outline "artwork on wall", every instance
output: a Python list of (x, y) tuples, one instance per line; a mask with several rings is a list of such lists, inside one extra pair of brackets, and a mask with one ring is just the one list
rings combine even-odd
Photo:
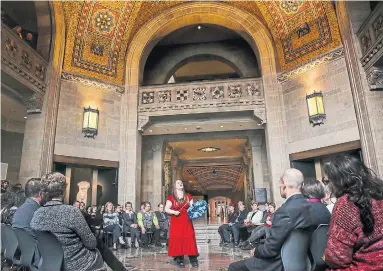
[(89, 205), (87, 201), (88, 199), (88, 190), (90, 187), (90, 183), (86, 181), (82, 181), (77, 184), (79, 188), (79, 192), (77, 193), (76, 200), (82, 202), (83, 202), (87, 205)]

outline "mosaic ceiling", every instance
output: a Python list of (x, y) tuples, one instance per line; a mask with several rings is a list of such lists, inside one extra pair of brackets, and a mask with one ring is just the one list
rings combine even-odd
[[(134, 36), (144, 24), (162, 12), (176, 5), (181, 4), (185, 1), (116, 1), (112, 2), (102, 1), (68, 1), (63, 3), (64, 12), (67, 31), (64, 61), (64, 71), (74, 73), (116, 84), (123, 84), (126, 52)], [(316, 1), (269, 1), (265, 2), (245, 1), (228, 1), (228, 3), (253, 14), (268, 26), (275, 42), (281, 70), (288, 70), (299, 64), (341, 45), (341, 42), (334, 9), (330, 2)]]
[(225, 189), (235, 191), (237, 191), (241, 189), (243, 182), (243, 167), (240, 165), (216, 165), (214, 166), (185, 166), (183, 169), (183, 179), (187, 181), (186, 187), (195, 190), (202, 190), (206, 191), (210, 190)]

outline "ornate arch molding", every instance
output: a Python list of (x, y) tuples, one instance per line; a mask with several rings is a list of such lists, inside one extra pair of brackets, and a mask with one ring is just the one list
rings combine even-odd
[(51, 9), (49, 1), (34, 1), (35, 8), (36, 12), (37, 22), (38, 33), (37, 48), (37, 52), (47, 61), (49, 61), (49, 57), (50, 53), (52, 37), (52, 26)]
[[(269, 167), (271, 171), (270, 178), (278, 179), (282, 168), (288, 167), (288, 157), (285, 150), (286, 132), (282, 107), (282, 91), (277, 81), (276, 70), (276, 55), (270, 33), (266, 27), (259, 19), (247, 12), (221, 2), (189, 2), (170, 9), (150, 21), (139, 30), (132, 41), (128, 50), (126, 59), (125, 82), (126, 90), (122, 98), (120, 138), (121, 145), (120, 150), (120, 179), (127, 181), (119, 183), (119, 201), (122, 202), (129, 198), (139, 202), (140, 197), (136, 192), (140, 191), (141, 180), (141, 136), (137, 129), (138, 121), (138, 89), (142, 78), (143, 64), (156, 43), (168, 34), (187, 25), (208, 23), (223, 26), (239, 33), (250, 45), (254, 52), (260, 52), (258, 61), (263, 77), (265, 100), (267, 111), (267, 119), (270, 124), (266, 129), (268, 148)], [(278, 184), (273, 184), (273, 191), (278, 191)]]
[[(243, 77), (258, 77), (259, 75), (258, 69), (256, 64), (256, 59), (254, 55), (249, 55), (248, 51), (242, 50), (237, 46), (218, 43), (207, 43), (205, 44), (195, 45), (195, 44), (183, 46), (179, 48), (172, 50), (171, 53), (165, 55), (155, 64), (151, 70), (147, 71), (148, 75), (145, 84), (149, 85), (154, 84), (165, 84), (167, 81), (175, 71), (193, 57), (203, 56), (205, 55), (218, 57), (216, 58), (231, 66), (239, 74)], [(233, 54), (233, 48), (236, 49), (237, 54)]]

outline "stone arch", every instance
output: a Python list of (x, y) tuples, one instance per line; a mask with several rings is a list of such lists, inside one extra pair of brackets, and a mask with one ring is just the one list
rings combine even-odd
[(36, 11), (37, 23), (38, 36), (37, 45), (37, 51), (44, 59), (48, 61), (50, 53), (52, 36), (52, 24), (51, 9), (49, 1), (34, 1), (35, 11)]
[(165, 84), (174, 72), (183, 64), (193, 57), (206, 55), (210, 56), (214, 56), (221, 61), (229, 65), (241, 75), (241, 77), (255, 77), (260, 75), (256, 64), (256, 60), (254, 56), (249, 54), (238, 46), (221, 43), (206, 43), (202, 44), (196, 45), (195, 44), (183, 46), (172, 50), (170, 53), (163, 56), (160, 60), (148, 73), (147, 78), (145, 78), (145, 85), (160, 84)]
[[(119, 189), (119, 202), (124, 202), (129, 199), (133, 200), (136, 204), (140, 202), (141, 180), (141, 135), (138, 130), (138, 89), (142, 78), (143, 64), (158, 41), (175, 30), (193, 24), (216, 24), (230, 29), (241, 35), (250, 45), (257, 56), (263, 78), (267, 118), (269, 124), (265, 127), (268, 146), (268, 158), (270, 173), (270, 180), (278, 180), (282, 169), (289, 167), (288, 159), (285, 148), (286, 132), (283, 113), (283, 106), (281, 88), (277, 81), (276, 73), (277, 67), (277, 57), (271, 35), (265, 25), (255, 16), (227, 3), (219, 2), (204, 2), (200, 1), (181, 4), (169, 9), (145, 24), (137, 33), (129, 46), (126, 58), (125, 79), (125, 93), (122, 97), (121, 106), (120, 148)], [(277, 194), (279, 183), (272, 183), (274, 199), (278, 203), (282, 202), (281, 197)]]

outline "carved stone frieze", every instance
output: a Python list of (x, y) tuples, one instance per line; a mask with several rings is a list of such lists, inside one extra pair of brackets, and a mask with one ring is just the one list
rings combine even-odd
[(165, 150), (164, 159), (165, 162), (169, 162), (172, 161), (172, 157), (173, 149), (168, 145)]
[(198, 88), (193, 88), (193, 100), (196, 101), (206, 100), (207, 96), (206, 89), (205, 87), (196, 87)]
[(342, 57), (344, 57), (344, 49), (345, 48), (341, 47), (328, 53), (327, 53), (312, 61), (299, 67), (289, 71), (281, 73), (277, 76), (277, 78), (280, 83), (283, 83), (293, 78), (294, 78), (314, 69), (319, 66), (333, 61)]
[(120, 93), (124, 93), (124, 87), (119, 85), (108, 84), (101, 82), (98, 81), (94, 79), (91, 80), (82, 76), (79, 76), (71, 73), (63, 72), (62, 72), (61, 76), (62, 80), (70, 81), (79, 83), (92, 87), (108, 91), (114, 91)]
[(367, 75), (367, 79), (371, 90), (383, 90), (383, 69), (374, 66), (370, 68), (368, 73)]
[(23, 101), (27, 109), (27, 112), (28, 114), (33, 113), (41, 113), (43, 105), (44, 100), (44, 96), (38, 93), (36, 93), (28, 97), (23, 98)]
[(260, 90), (260, 85), (256, 83), (252, 84), (247, 84), (246, 87), (246, 91), (248, 96), (259, 96), (261, 95)]
[(231, 85), (228, 87), (229, 91), (229, 97), (232, 98), (240, 98), (242, 95), (242, 90), (241, 85)]
[(210, 92), (211, 90), (212, 98), (215, 99), (220, 99), (224, 98), (224, 91), (223, 86), (214, 86), (216, 87), (211, 87)]
[(159, 91), (158, 95), (158, 99), (159, 103), (164, 103), (171, 102), (171, 92), (170, 90), (166, 90), (164, 91)]
[(150, 104), (154, 103), (154, 92), (143, 92), (142, 95), (142, 104)]

